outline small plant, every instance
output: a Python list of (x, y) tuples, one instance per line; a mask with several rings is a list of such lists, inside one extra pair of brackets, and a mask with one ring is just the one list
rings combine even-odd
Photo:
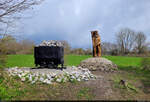
[(0, 95), (1, 99), (9, 100), (11, 97), (11, 95), (10, 97), (7, 91), (6, 88), (5, 88), (1, 86), (0, 87)]
[(77, 80), (75, 79), (70, 78), (72, 79), (68, 80), (72, 83), (77, 83)]
[(60, 83), (64, 83), (66, 81), (64, 80), (66, 79), (62, 78)]
[(130, 90), (135, 91), (133, 92), (138, 92), (138, 90), (135, 86), (130, 83), (127, 84), (127, 89)]
[(23, 94), (24, 90), (23, 90), (19, 89), (22, 87), (21, 86), (20, 82), (18, 82), (18, 78), (20, 77), (16, 76), (12, 77), (8, 77), (8, 75), (4, 72), (0, 71), (0, 73), (4, 73), (5, 74), (1, 74), (0, 77), (0, 100), (10, 100), (14, 98), (15, 97), (19, 96)]
[(35, 80), (35, 76), (32, 76), (32, 80)]
[(0, 68), (2, 68), (6, 66), (6, 62), (7, 56), (5, 55), (0, 55)]
[(0, 84), (3, 82), (4, 78), (2, 74), (0, 72)]
[(89, 94), (90, 88), (82, 88), (82, 89), (78, 91), (77, 96), (78, 99), (84, 98), (88, 99), (88, 100), (92, 98), (93, 97)]
[(138, 91), (138, 90), (135, 86), (128, 82), (124, 80), (121, 80), (123, 79), (119, 76), (117, 76), (113, 78), (114, 84), (116, 88), (125, 89), (129, 91), (139, 92)]

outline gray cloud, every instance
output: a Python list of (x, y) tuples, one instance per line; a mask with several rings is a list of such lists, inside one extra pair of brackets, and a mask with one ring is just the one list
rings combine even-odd
[(20, 32), (28, 38), (32, 39), (39, 43), (40, 41), (45, 40), (66, 40), (74, 47), (85, 47), (83, 48), (91, 47), (91, 38), (90, 31), (95, 29), (99, 30), (100, 36), (101, 34), (102, 41), (107, 41), (114, 42), (115, 40), (115, 34), (119, 29), (124, 27), (128, 27), (137, 31), (142, 31), (149, 36), (150, 31), (149, 26), (150, 28), (150, 21), (149, 23), (150, 17), (149, 9), (150, 7), (150, 1), (148, 0), (139, 0), (141, 1), (133, 0), (47, 0), (41, 5), (36, 7), (34, 10), (36, 12), (34, 16), (30, 19), (24, 20), (22, 22), (19, 26), (18, 32)]

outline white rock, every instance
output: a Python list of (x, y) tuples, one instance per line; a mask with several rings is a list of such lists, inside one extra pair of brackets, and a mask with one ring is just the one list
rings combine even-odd
[(31, 71), (25, 70), (24, 73), (29, 73)]
[(34, 81), (30, 82), (33, 84), (36, 82)]
[(21, 81), (25, 81), (25, 77), (23, 77), (22, 76)]
[(86, 81), (90, 80), (88, 78), (84, 78), (85, 82)]
[(43, 72), (42, 74), (43, 78), (45, 75)]
[(35, 77), (34, 81), (37, 81), (38, 79), (38, 77)]
[(57, 77), (56, 82), (61, 82), (61, 80), (62, 79), (58, 78)]
[(50, 74), (48, 74), (46, 75), (48, 79), (52, 79), (51, 78)]
[(81, 81), (80, 77), (79, 79), (78, 77), (77, 81)]
[(39, 80), (42, 82), (44, 81), (44, 78), (42, 77), (41, 76)]
[(29, 80), (30, 81), (32, 81), (32, 77), (30, 75)]
[(72, 79), (76, 79), (75, 76), (71, 76)]
[(35, 77), (36, 75), (38, 78), (39, 74), (40, 73), (35, 73)]
[(21, 78), (22, 77), (21, 74), (19, 74), (17, 75)]
[(42, 82), (47, 83), (48, 79), (46, 79)]
[[(19, 68), (9, 68), (8, 70), (8, 74), (12, 76), (16, 76), (16, 75), (20, 77), (21, 81), (25, 81), (26, 78), (28, 78), (31, 83), (35, 83), (38, 80), (45, 83), (49, 84), (53, 83), (51, 82), (54, 78), (59, 77), (56, 79), (56, 83), (57, 82), (65, 81), (63, 82), (69, 81), (68, 78), (73, 81), (75, 79), (77, 79), (77, 81), (82, 81), (82, 80), (86, 81), (91, 80), (97, 77), (95, 76), (86, 68), (84, 68), (84, 69), (80, 67), (73, 66), (71, 67), (67, 67), (67, 69), (65, 69), (62, 71), (58, 70), (50, 72), (47, 74), (43, 72), (42, 73), (40, 72), (41, 73), (37, 72), (32, 72), (31, 74), (30, 70), (24, 70), (23, 68), (23, 70)], [(32, 80), (33, 78), (34, 76), (34, 80)], [(47, 79), (44, 79), (45, 78)]]
[(76, 73), (75, 76), (77, 78), (81, 75), (78, 73)]
[(47, 84), (51, 84), (52, 83), (49, 79), (47, 82)]
[(21, 76), (25, 76), (26, 74), (27, 73), (22, 73)]

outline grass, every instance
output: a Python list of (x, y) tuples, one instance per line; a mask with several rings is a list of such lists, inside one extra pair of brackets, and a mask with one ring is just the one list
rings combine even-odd
[(15, 78), (14, 78), (7, 76), (7, 74), (3, 72), (2, 71), (1, 69), (0, 71), (1, 75), (0, 78), (0, 99), (10, 100), (11, 99), (24, 94), (25, 90), (26, 89), (22, 88), (22, 84), (19, 82), (21, 81), (19, 81)]
[(90, 94), (90, 88), (87, 88), (85, 87), (81, 89), (77, 92), (77, 98), (80, 99), (84, 99), (91, 100), (93, 96), (93, 95)]
[[(103, 56), (103, 57), (108, 59), (112, 61), (113, 63), (117, 64), (120, 70), (122, 70), (126, 71), (130, 73), (130, 72), (135, 73), (131, 75), (127, 75), (131, 78), (134, 79), (134, 80), (138, 78), (142, 80), (147, 87), (147, 84), (150, 85), (150, 80), (149, 82), (150, 75), (150, 71), (148, 71), (140, 69), (141, 67), (141, 62), (143, 58), (141, 57), (134, 57), (118, 56)], [(5, 66), (10, 67), (16, 67), (14, 66), (23, 67), (32, 67), (36, 66), (34, 64), (34, 56), (32, 55), (8, 55), (7, 65)], [(65, 58), (65, 65), (69, 66), (73, 66), (71, 65), (77, 66), (82, 60), (92, 57), (89, 55), (65, 55), (64, 60)]]
[(8, 57), (6, 67), (16, 67), (14, 66), (23, 67), (34, 67), (34, 56), (32, 55), (8, 55)]
[[(8, 59), (7, 62), (6, 67), (13, 67), (17, 66), (20, 67), (32, 67), (36, 66), (34, 64), (34, 56), (32, 55), (8, 55)], [(108, 59), (115, 63), (116, 64), (120, 67), (129, 67), (131, 66), (140, 67), (140, 63), (142, 59), (141, 57), (132, 57), (116, 56), (103, 56), (103, 57)], [(64, 60), (65, 58), (65, 65), (66, 65), (73, 66), (71, 65), (77, 66), (82, 60), (92, 57), (89, 55), (65, 55)]]
[(120, 84), (120, 81), (123, 79), (125, 79), (121, 76), (117, 75), (113, 77), (114, 87), (122, 89), (126, 89), (127, 91), (131, 91), (138, 92), (138, 89), (136, 87), (126, 80), (126, 84), (125, 82), (126, 85), (125, 86)]
[[(54, 99), (58, 97), (60, 95), (54, 94), (57, 90), (57, 93), (61, 94), (60, 96), (64, 95), (63, 94), (61, 91), (63, 87), (65, 92), (66, 89), (71, 90), (67, 88), (69, 86), (65, 86), (66, 84), (63, 85), (58, 87), (56, 84), (56, 86), (36, 85), (31, 85), (28, 83), (24, 83), (20, 81), (16, 78), (11, 78), (7, 76), (3, 75), (6, 77), (1, 77), (0, 75), (0, 100), (3, 99), (9, 100), (12, 99), (17, 99), (19, 100), (22, 96), (22, 99), (32, 97), (32, 99), (34, 99), (33, 95), (37, 95), (37, 92), (39, 92), (38, 96), (36, 98), (42, 99), (41, 98), (49, 96), (48, 98), (51, 97)], [(146, 87), (150, 88), (150, 71), (141, 69), (141, 62), (143, 58), (141, 57), (134, 57), (116, 56), (102, 56), (112, 61), (114, 63), (118, 65), (119, 69), (126, 72), (126, 73), (116, 77), (114, 80), (116, 84), (114, 84), (118, 87), (119, 87), (118, 84), (119, 80), (122, 79), (128, 80), (131, 84), (129, 84), (129, 88), (136, 90), (135, 84), (137, 81), (141, 81), (144, 87), (144, 89), (143, 87), (144, 93), (150, 93), (147, 89)], [(23, 67), (34, 67), (34, 56), (32, 55), (8, 55), (8, 57), (6, 67), (16, 67), (14, 66)], [(65, 58), (65, 65), (70, 66), (77, 66), (82, 60), (92, 57), (89, 55), (81, 55), (83, 56), (77, 55), (65, 55), (64, 60)], [(83, 88), (77, 91), (77, 95), (73, 95), (79, 99), (90, 99), (92, 98), (90, 94), (90, 90), (87, 86), (87, 88)], [(67, 91), (71, 94), (76, 91), (74, 91), (72, 88), (73, 91)], [(47, 90), (52, 90), (48, 92), (47, 91), (46, 93)], [(43, 90), (45, 90), (46, 91), (44, 93)], [(73, 85), (75, 85), (74, 82)]]
[(116, 64), (120, 67), (128, 67), (132, 66), (136, 67), (140, 67), (141, 64), (140, 63), (142, 59), (142, 57), (134, 57), (120, 56), (103, 56), (106, 58), (110, 60)]

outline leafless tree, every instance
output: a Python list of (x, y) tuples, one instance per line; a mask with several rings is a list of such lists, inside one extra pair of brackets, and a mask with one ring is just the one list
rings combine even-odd
[[(33, 5), (37, 5), (41, 3), (44, 0), (0, 0), (0, 63), (1, 65), (4, 64), (5, 60), (6, 62), (6, 55), (8, 51), (8, 47), (9, 49), (8, 45), (11, 46), (9, 45), (13, 43), (9, 43), (7, 42), (10, 41), (4, 38), (8, 38), (7, 36), (9, 35), (8, 32), (8, 28), (13, 26), (12, 23), (13, 22), (17, 19), (21, 19), (19, 18), (23, 17), (19, 15), (23, 12), (22, 11), (26, 10), (30, 8), (32, 8)], [(6, 42), (8, 43), (4, 43), (3, 43), (4, 41), (4, 39), (7, 40)], [(10, 51), (11, 53), (13, 52), (11, 51)], [(11, 38), (10, 36), (9, 39), (10, 38)]]
[(43, 0), (0, 0), (0, 25), (1, 25), (0, 27), (0, 31), (3, 31), (5, 27), (5, 31), (3, 33), (5, 34), (7, 32), (7, 28), (9, 24), (11, 24), (14, 20), (22, 18), (21, 17), (20, 15), (22, 12), (23, 11), (33, 7), (33, 5), (37, 5), (41, 3)]
[(102, 54), (106, 55), (104, 54), (108, 55), (106, 54), (111, 54), (115, 51), (119, 49), (118, 48), (116, 44), (108, 42), (103, 42), (102, 45)]
[(145, 50), (147, 46), (146, 41), (146, 35), (142, 32), (138, 32), (136, 36), (136, 38), (135, 42), (136, 46), (135, 47), (139, 55), (140, 54), (144, 52), (144, 48)]
[(125, 29), (122, 29), (116, 34), (116, 38), (119, 49), (122, 54), (129, 53), (133, 47), (135, 41), (136, 35), (134, 31), (128, 28), (123, 28)]
[(70, 44), (66, 41), (64, 40), (60, 42), (63, 44), (64, 48), (64, 53), (66, 54), (70, 54), (71, 48)]
[(4, 23), (8, 23), (9, 20), (7, 19), (12, 19), (13, 17), (13, 19), (18, 18), (20, 17), (16, 14), (20, 13), (25, 10), (30, 8), (34, 5), (37, 5), (41, 3), (41, 1), (44, 1), (42, 0), (0, 0), (0, 22)]

